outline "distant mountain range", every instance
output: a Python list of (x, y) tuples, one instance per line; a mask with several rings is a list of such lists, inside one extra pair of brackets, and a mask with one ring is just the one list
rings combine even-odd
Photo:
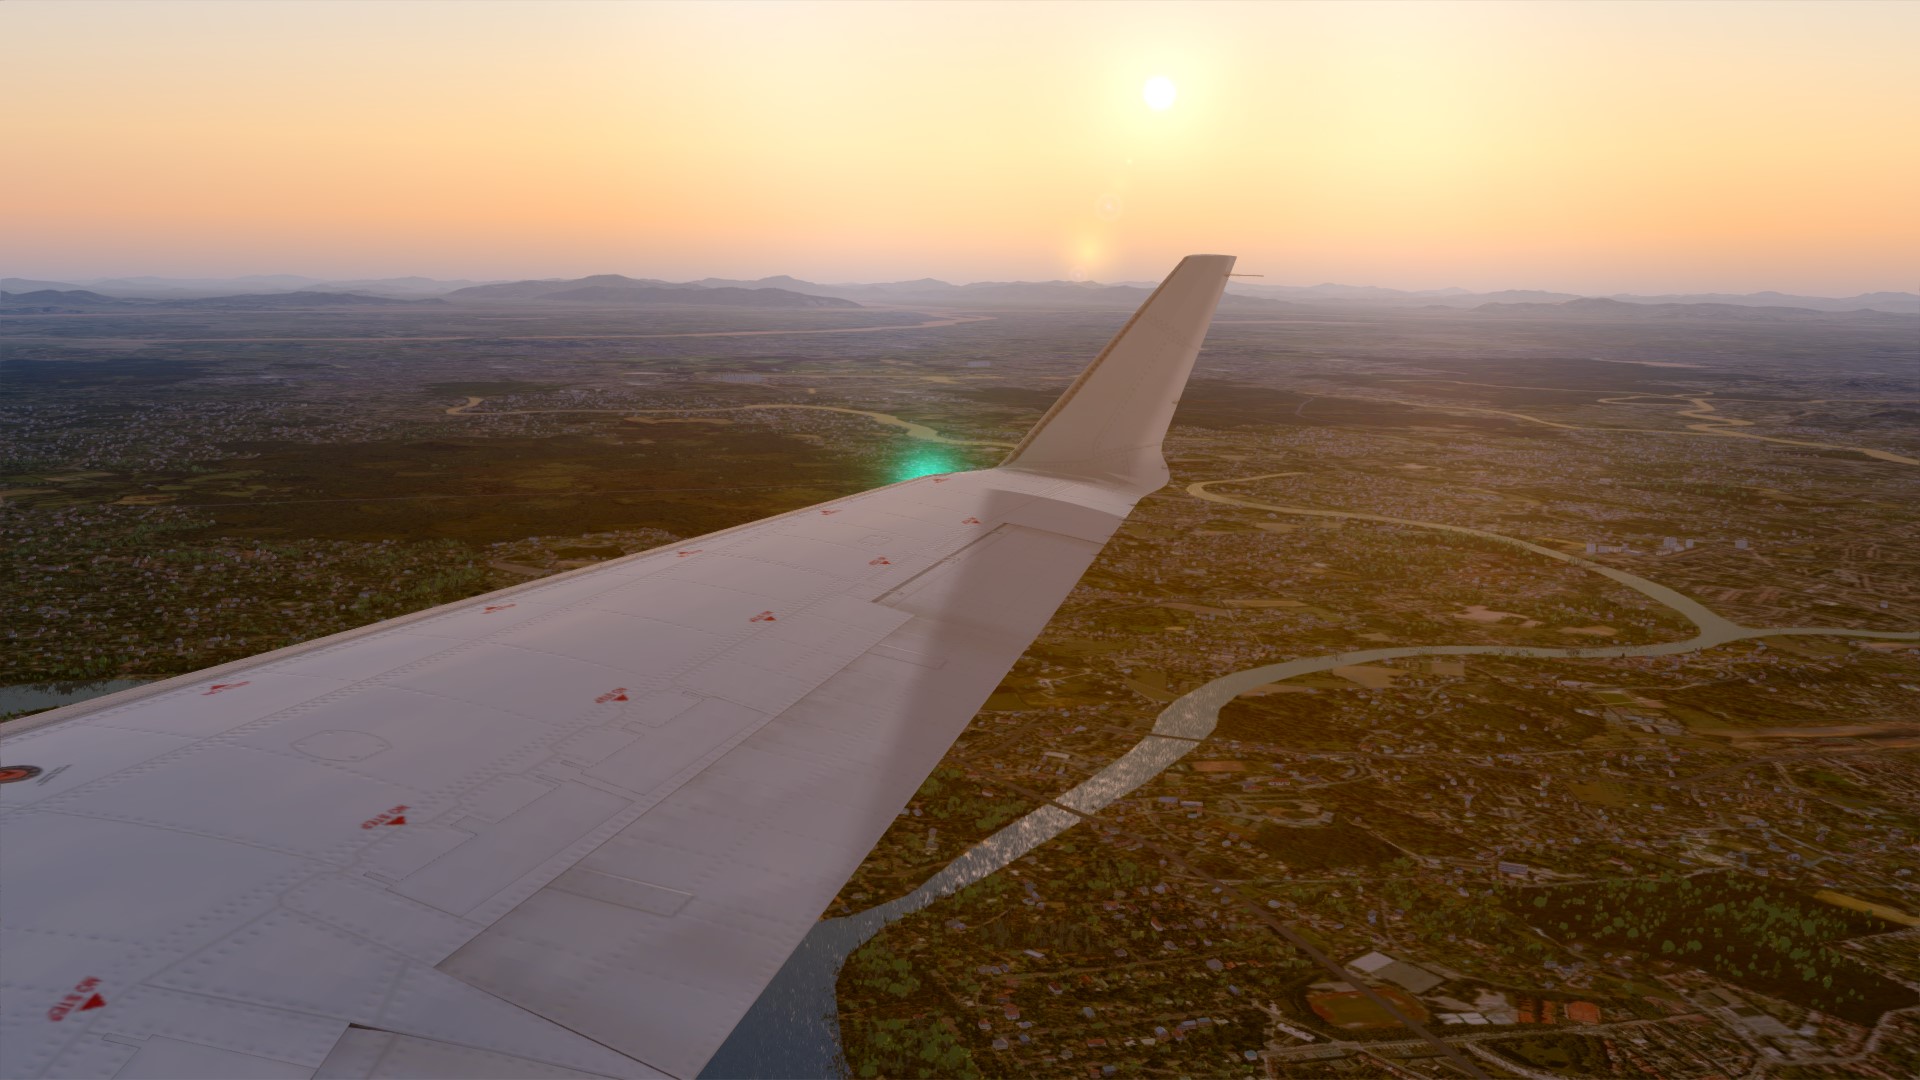
[[(39, 307), (52, 308), (73, 308), (123, 305), (124, 301), (85, 290), (61, 288), (42, 288), (23, 292), (12, 292), (0, 290), (0, 307), (19, 308)], [(23, 279), (6, 279), (9, 284), (19, 282)]]
[(211, 298), (239, 295), (303, 292), (352, 293), (400, 298), (419, 298), (439, 296), (456, 289), (480, 283), (468, 280), (442, 280), (416, 276), (376, 279), (326, 280), (294, 275), (255, 275), (229, 278), (204, 278), (126, 277), (65, 282), (7, 277), (0, 279), (0, 290), (18, 292), (47, 290), (68, 291), (83, 288), (115, 297), (158, 299)]
[[(292, 275), (209, 278), (124, 277), (75, 283), (19, 278), (0, 278), (0, 290), (15, 294), (88, 292), (104, 300), (125, 299), (176, 302), (205, 300), (234, 305), (237, 296), (303, 297), (346, 294), (355, 303), (440, 297), (454, 303), (520, 303), (606, 306), (679, 305), (789, 309), (863, 306), (1132, 309), (1155, 287), (1153, 282), (980, 282), (958, 285), (930, 278), (882, 283), (815, 283), (784, 275), (751, 280), (709, 278), (683, 283), (605, 274), (580, 278), (494, 282), (406, 277), (328, 281)], [(1650, 308), (1703, 307), (1691, 316), (1733, 317), (1721, 308), (1784, 309), (1831, 313), (1867, 310), (1920, 315), (1920, 293), (1878, 292), (1838, 298), (1777, 293), (1580, 296), (1572, 293), (1519, 289), (1476, 292), (1464, 289), (1407, 290), (1329, 283), (1307, 286), (1270, 285), (1239, 278), (1229, 285), (1223, 311), (1257, 312), (1368, 307), (1480, 309), (1488, 305), (1551, 305), (1591, 299)], [(1597, 317), (1611, 309), (1572, 306), (1555, 314)], [(282, 305), (319, 306), (327, 302), (298, 298)], [(1488, 314), (1525, 315), (1496, 308)], [(69, 299), (69, 305), (99, 302)]]
[(1863, 294), (1845, 298), (1829, 298), (1793, 295), (1770, 291), (1749, 294), (1683, 294), (1658, 296), (1614, 295), (1608, 299), (1637, 304), (1727, 304), (1752, 307), (1769, 306), (1796, 307), (1827, 311), (1848, 311), (1866, 308), (1884, 311), (1920, 312), (1920, 294), (1885, 291)]
[[(240, 294), (230, 296), (167, 298), (131, 298), (107, 296), (93, 291), (77, 289), (39, 289), (25, 292), (0, 291), (0, 311), (51, 313), (83, 311), (156, 309), (271, 310), (378, 307), (446, 306), (446, 301), (437, 297), (413, 300), (344, 293), (308, 292)], [(21, 279), (5, 279), (10, 283)]]
[(1795, 295), (1769, 291), (1746, 294), (1675, 294), (1655, 295), (1615, 294), (1601, 298), (1572, 293), (1535, 290), (1502, 290), (1490, 292), (1473, 292), (1457, 288), (1414, 291), (1328, 284), (1305, 287), (1243, 285), (1237, 282), (1229, 286), (1229, 291), (1289, 300), (1419, 306), (1475, 307), (1490, 303), (1548, 303), (1587, 299), (1601, 299), (1639, 305), (1682, 305), (1713, 304), (1746, 307), (1790, 307), (1832, 312), (1872, 309), (1888, 312), (1920, 313), (1920, 294), (1882, 291), (1841, 298)]
[(858, 308), (863, 305), (845, 298), (802, 292), (766, 285), (743, 286), (730, 283), (677, 283), (607, 274), (568, 280), (543, 280), (488, 284), (457, 289), (446, 294), (446, 300), (458, 303), (553, 303), (604, 306), (674, 305), (792, 309), (799, 308)]
[[(620, 275), (598, 275), (582, 279), (484, 284), (455, 289), (442, 296), (409, 299), (348, 292), (301, 291), (248, 293), (217, 296), (176, 295), (172, 296), (118, 297), (78, 288), (41, 288), (18, 292), (0, 290), (0, 310), (47, 313), (130, 309), (284, 310), (466, 304), (554, 304), (602, 307), (677, 306), (784, 309), (859, 309), (862, 305), (850, 300), (767, 287), (716, 286), (631, 279)], [(57, 285), (62, 284), (8, 278), (0, 284)]]
[[(783, 276), (750, 280), (707, 278), (691, 284), (717, 288), (761, 289), (776, 288), (821, 297), (834, 297), (871, 305), (904, 306), (1055, 309), (1097, 309), (1134, 310), (1148, 297), (1157, 283), (1104, 283), (1063, 281), (1019, 282), (980, 282), (956, 285), (934, 279), (869, 284), (857, 283), (819, 284)], [(1305, 305), (1232, 294), (1223, 298), (1222, 310), (1275, 312), (1308, 309)]]
[(1782, 306), (1762, 306), (1717, 302), (1628, 302), (1607, 298), (1576, 298), (1557, 302), (1487, 303), (1473, 307), (1471, 311), (1478, 315), (1501, 317), (1634, 321), (1670, 320), (1675, 319), (1789, 323), (1793, 322), (1847, 320), (1885, 320), (1912, 321), (1912, 314), (1868, 308), (1840, 310)]
[[(1535, 305), (1592, 300), (1629, 307), (1793, 308), (1834, 314), (1869, 309), (1887, 313), (1920, 314), (1920, 293), (1880, 292), (1845, 298), (1808, 297), (1771, 292), (1738, 295), (1716, 294), (1591, 298), (1568, 293), (1533, 290), (1470, 291), (1456, 288), (1420, 291), (1328, 284), (1302, 287), (1244, 284), (1238, 281), (1229, 284), (1221, 310), (1245, 312), (1364, 306), (1479, 308), (1485, 305)], [(983, 282), (957, 286), (933, 278), (881, 284), (818, 284), (783, 276), (748, 281), (710, 278), (692, 284), (755, 289), (772, 287), (819, 296), (835, 296), (872, 304), (899, 305), (1009, 307), (1090, 307), (1131, 309), (1140, 305), (1156, 283), (1030, 282)]]

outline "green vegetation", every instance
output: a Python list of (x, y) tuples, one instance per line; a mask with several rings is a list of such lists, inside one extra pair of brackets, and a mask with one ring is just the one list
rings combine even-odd
[(1915, 1004), (1913, 992), (1873, 973), (1825, 945), (1836, 940), (1894, 928), (1870, 916), (1841, 909), (1749, 877), (1712, 873), (1688, 877), (1664, 876), (1654, 880), (1592, 882), (1546, 889), (1506, 889), (1504, 904), (1553, 938), (1628, 949), (1656, 959), (1693, 965), (1735, 983), (1861, 1024), (1871, 1024), (1886, 1010)]
[(1498, 943), (1504, 951), (1532, 965), (1561, 952), (1528, 930), (1524, 922), (1495, 903), (1489, 903), (1481, 888), (1463, 889), (1432, 877), (1411, 860), (1404, 859), (1388, 864), (1382, 870), (1390, 876), (1379, 884), (1380, 902), (1404, 913), (1416, 937), (1427, 940), (1444, 940), (1454, 937), (1464, 937), (1488, 943)]
[[(1070, 861), (1075, 871), (1072, 880), (1051, 882), (1044, 891), (1052, 898), (1066, 898), (1067, 902), (1050, 905), (1044, 917), (1024, 918), (1012, 913), (998, 919), (985, 912), (976, 938), (983, 946), (1006, 952), (1034, 949), (1061, 960), (1098, 964), (1112, 955), (1113, 948), (1137, 947), (1145, 935), (1116, 924), (1103, 910), (1098, 901), (1119, 892), (1150, 886), (1162, 880), (1158, 868), (1114, 853), (1103, 845), (1085, 845), (1061, 838), (1049, 853)], [(1011, 882), (997, 875), (974, 887), (982, 891), (969, 900), (995, 902)]]
[(452, 397), (479, 396), (485, 397), (515, 394), (540, 394), (563, 388), (558, 384), (524, 380), (501, 379), (497, 380), (455, 381), (428, 383), (421, 389), (432, 395)]
[[(975, 886), (889, 926), (848, 960), (838, 985), (842, 1042), (857, 1077), (1385, 1075), (1400, 1067), (1369, 1058), (1246, 1062), (1276, 1005), (1291, 1024), (1318, 1027), (1305, 996), (1329, 975), (1280, 942), (1259, 916), (1271, 912), (1340, 960), (1377, 948), (1532, 1001), (1597, 1000), (1608, 1020), (1671, 1014), (1669, 977), (1694, 964), (1767, 992), (1818, 1003), (1848, 991), (1911, 1000), (1862, 970), (1913, 971), (1910, 935), (1880, 936), (1836, 956), (1833, 938), (1882, 929), (1869, 917), (1814, 905), (1782, 884), (1814, 879), (1890, 905), (1916, 829), (1910, 756), (1896, 752), (1920, 653), (1778, 637), (1663, 658), (1407, 661), (1390, 687), (1368, 689), (1327, 673), (1228, 706), (1204, 753), (1244, 770), (1174, 769)], [(895, 412), (955, 436), (1013, 441), (1055, 400), (1068, 357), (1088, 357), (1122, 314), (1014, 313), (933, 333), (667, 338), (659, 334), (920, 322), (916, 312), (529, 312), (504, 321), (432, 305), (392, 312), (59, 317), (13, 321), (1, 397), (0, 679), (30, 682), (176, 673), (629, 551), (927, 472), (993, 464), (1000, 450), (932, 445), (845, 413), (763, 410), (676, 424), (665, 410), (799, 402)], [(1276, 659), (1412, 644), (1619, 645), (1691, 635), (1673, 612), (1605, 577), (1488, 539), (1391, 524), (1308, 519), (1194, 500), (1181, 485), (1273, 471), (1291, 475), (1213, 489), (1264, 501), (1476, 526), (1576, 553), (1592, 540), (1652, 550), (1665, 534), (1702, 538), (1684, 557), (1606, 556), (1752, 625), (1914, 626), (1913, 566), (1890, 556), (1914, 524), (1911, 469), (1747, 441), (1589, 435), (1482, 412), (1446, 413), (1368, 395), (1522, 410), (1576, 426), (1678, 427), (1676, 390), (1777, 399), (1781, 371), (1825, 397), (1817, 407), (1729, 404), (1727, 413), (1898, 450), (1909, 443), (1915, 412), (1866, 403), (1841, 383), (1912, 352), (1910, 326), (1785, 338), (1782, 330), (1622, 333), (1502, 324), (1497, 348), (1475, 322), (1417, 312), (1419, 349), (1393, 319), (1221, 326), (1166, 447), (1180, 482), (1143, 501), (976, 723), (858, 871), (834, 915), (906, 894), (967, 847), (1130, 746), (1161, 708), (1125, 680), (1181, 689)], [(1499, 883), (1502, 858), (1587, 879), (1694, 869), (1732, 849), (1774, 886), (1742, 891), (1697, 879), (1541, 888)], [(1491, 1035), (1518, 1068), (1593, 1074), (1614, 1065), (1583, 1029), (1536, 1026)], [(1711, 1020), (1643, 1025), (1648, 1071), (1686, 1076), (1716, 1039), (1730, 1070), (1744, 1051)], [(1778, 729), (1838, 722), (1886, 728), (1884, 752), (1836, 753)], [(1891, 1076), (1917, 1075), (1914, 1022), (1890, 1017), (1880, 1049), (1855, 1063)], [(1577, 359), (1590, 353), (1701, 359), (1684, 371)], [(1281, 829), (1271, 813), (1334, 814), (1332, 827)], [(1848, 1060), (1840, 1025), (1819, 1024), (1820, 1053)], [(1810, 874), (1795, 841), (1844, 854)], [(1705, 850), (1684, 834), (1708, 822), (1730, 826)], [(1524, 616), (1490, 623), (1459, 617), (1469, 604)], [(1787, 1066), (1782, 1075), (1838, 1075), (1852, 1066)]]
[(893, 953), (881, 939), (869, 941), (846, 961), (844, 977), (851, 979), (860, 989), (881, 997), (906, 998), (921, 986), (920, 980), (912, 974), (912, 967), (909, 961)]
[(978, 778), (970, 779), (964, 770), (949, 766), (935, 769), (908, 804), (909, 812), (896, 819), (875, 850), (893, 854), (888, 860), (868, 859), (840, 891), (854, 911), (911, 890), (931, 872), (959, 855), (971, 842), (992, 833), (1033, 809), (1031, 801), (984, 787)]
[(0, 513), (0, 604), (0, 621), (11, 628), (0, 665), (0, 685), (82, 682), (121, 676), (156, 677), (193, 671), (484, 592), (492, 585), (471, 548), (458, 542), (236, 541), (215, 536), (206, 519), (189, 511), (122, 507), (74, 507), (40, 514)]
[(1611, 1064), (1603, 1040), (1595, 1037), (1561, 1033), (1532, 1034), (1512, 1039), (1495, 1041), (1488, 1045), (1508, 1057), (1525, 1065), (1582, 1075), (1606, 1074)]
[[(373, 440), (315, 446), (280, 442), (243, 443), (247, 465), (288, 493), (263, 504), (235, 501), (208, 508), (224, 531), (232, 535), (290, 538), (366, 539), (443, 537), (481, 544), (537, 535), (565, 535), (653, 526), (684, 536), (699, 535), (885, 481), (880, 471), (832, 450), (796, 455), (793, 440), (757, 426), (631, 425), (593, 434), (558, 433), (539, 437), (456, 434), (421, 440)], [(617, 417), (586, 418), (616, 424)]]
[(1263, 824), (1252, 839), (1255, 846), (1286, 863), (1294, 871), (1313, 871), (1343, 867), (1376, 865), (1400, 857), (1398, 850), (1364, 830), (1343, 822), (1315, 827), (1294, 827), (1272, 824)]
[[(841, 969), (838, 985), (842, 1005), (840, 1016), (843, 1045), (847, 1048), (853, 1077), (922, 1078), (975, 1077), (979, 1074), (951, 1019), (930, 1017), (909, 999), (925, 996), (923, 984), (910, 958), (893, 952), (884, 933), (853, 952)], [(867, 1007), (850, 1011), (845, 1004), (850, 1000), (862, 1001)], [(915, 1010), (902, 1016), (901, 1009)]]
[(1463, 857), (1476, 850), (1472, 841), (1458, 832), (1395, 807), (1392, 803), (1405, 796), (1399, 786), (1374, 782), (1358, 782), (1332, 788), (1322, 793), (1323, 802), (1343, 820), (1352, 821), (1374, 837), (1397, 849), (1384, 857), (1397, 858), (1402, 850), (1434, 857)]
[(1031, 809), (1027, 800), (988, 794), (978, 786), (978, 781), (969, 781), (964, 772), (954, 768), (937, 769), (923, 784), (910, 805), (922, 810), (923, 816), (935, 822), (966, 822), (983, 834), (997, 829)]
[(862, 1078), (888, 1077), (941, 1078), (945, 1080), (965, 1080), (981, 1076), (968, 1049), (955, 1038), (949, 1021), (890, 1019), (878, 1021), (853, 1044), (860, 1047), (860, 1060), (849, 1062), (853, 1075)]

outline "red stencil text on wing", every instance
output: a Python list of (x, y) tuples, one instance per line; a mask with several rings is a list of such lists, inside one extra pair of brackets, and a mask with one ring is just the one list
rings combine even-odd
[(102, 1007), (106, 1004), (103, 997), (95, 991), (102, 981), (96, 977), (87, 977), (75, 985), (74, 989), (66, 994), (48, 1010), (47, 1016), (50, 1021), (57, 1022), (64, 1020), (73, 1011), (85, 1011)]
[(389, 809), (363, 822), (360, 827), (364, 830), (370, 830), (383, 826), (394, 826), (406, 824), (405, 814), (409, 807), (403, 804)]

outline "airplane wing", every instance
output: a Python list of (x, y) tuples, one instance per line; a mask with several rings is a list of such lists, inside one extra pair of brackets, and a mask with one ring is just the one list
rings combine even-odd
[(1231, 257), (1186, 257), (1001, 467), (913, 480), (8, 724), (0, 777), (0, 1077), (695, 1077), (1140, 498), (1167, 480), (1160, 444), (1232, 265)]

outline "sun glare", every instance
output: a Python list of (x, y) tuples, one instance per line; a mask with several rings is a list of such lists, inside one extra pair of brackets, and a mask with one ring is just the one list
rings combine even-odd
[(1166, 76), (1155, 76), (1147, 81), (1143, 89), (1143, 97), (1148, 106), (1155, 111), (1162, 111), (1170, 107), (1176, 99), (1177, 89), (1174, 83)]

